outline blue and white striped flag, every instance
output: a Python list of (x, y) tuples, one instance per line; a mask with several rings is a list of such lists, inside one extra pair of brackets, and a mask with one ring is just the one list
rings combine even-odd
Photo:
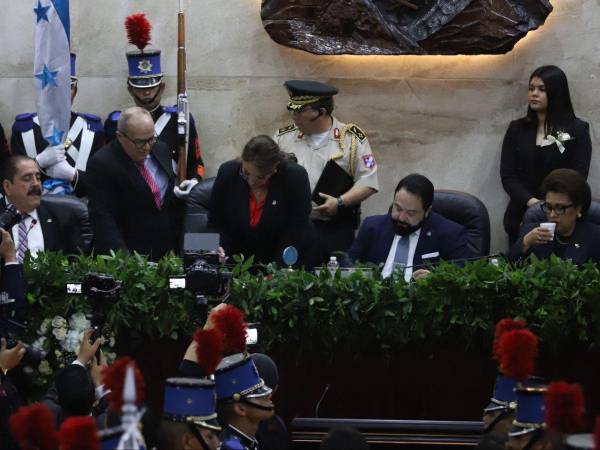
[(44, 138), (52, 145), (57, 145), (64, 141), (70, 125), (71, 98), (70, 93), (70, 57), (69, 38), (70, 32), (69, 9), (69, 0), (34, 0), (34, 71), (37, 94), (36, 103), (40, 125)]

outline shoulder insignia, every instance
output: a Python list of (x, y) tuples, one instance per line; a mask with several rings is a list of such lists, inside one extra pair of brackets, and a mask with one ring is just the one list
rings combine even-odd
[(109, 121), (116, 122), (119, 120), (121, 113), (121, 111), (114, 111), (110, 113), (107, 120)]
[(34, 125), (33, 119), (36, 117), (37, 113), (24, 113), (16, 116), (15, 121), (12, 127), (12, 132), (23, 133), (33, 129)]
[(366, 135), (358, 126), (354, 125), (352, 125), (348, 130), (349, 132), (353, 134), (358, 138), (360, 142), (362, 142), (366, 139)]
[(95, 132), (99, 132), (103, 131), (103, 127), (102, 122), (100, 117), (92, 114), (84, 113), (79, 113), (79, 117), (80, 116), (86, 120), (87, 126), (89, 130)]
[(163, 106), (163, 111), (172, 114), (177, 113), (177, 106)]
[(280, 136), (284, 134), (286, 134), (293, 131), (297, 129), (297, 127), (293, 124), (292, 124), (285, 127), (279, 129), (277, 134)]
[(98, 116), (93, 114), (87, 113), (80, 113), (78, 114), (89, 122), (101, 122), (101, 118)]
[(34, 113), (21, 113), (23, 114), (18, 114), (15, 118), (16, 121), (26, 121), (31, 120), (38, 114)]

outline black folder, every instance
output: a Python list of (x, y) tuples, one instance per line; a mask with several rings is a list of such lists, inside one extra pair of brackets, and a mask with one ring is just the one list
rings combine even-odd
[(333, 160), (330, 159), (327, 163), (312, 193), (312, 200), (318, 205), (323, 204), (325, 200), (317, 194), (322, 193), (327, 194), (337, 198), (349, 190), (354, 184), (354, 179)]

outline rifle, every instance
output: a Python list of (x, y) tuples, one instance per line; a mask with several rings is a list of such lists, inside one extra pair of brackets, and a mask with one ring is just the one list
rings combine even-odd
[(187, 178), (187, 157), (189, 138), (189, 105), (186, 86), (186, 53), (185, 42), (186, 38), (185, 33), (185, 17), (183, 5), (183, 0), (179, 0), (178, 25), (178, 43), (177, 66), (177, 102), (178, 124), (179, 147), (178, 156), (178, 167), (177, 180), (179, 184)]

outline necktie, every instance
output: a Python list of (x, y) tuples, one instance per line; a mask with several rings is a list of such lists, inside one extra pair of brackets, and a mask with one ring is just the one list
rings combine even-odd
[(407, 264), (409, 245), (410, 240), (409, 236), (402, 236), (399, 240), (397, 246), (394, 259), (394, 265), (404, 268)]
[(151, 190), (157, 210), (161, 208), (161, 203), (162, 203), (160, 190), (156, 181), (145, 164), (145, 159), (144, 161), (136, 164), (142, 176)]
[(17, 262), (22, 263), (26, 252), (28, 249), (28, 232), (27, 227), (25, 223), (27, 217), (29, 217), (29, 214), (23, 214), (22, 220), (19, 223), (18, 231), (19, 239), (19, 245), (17, 251)]

